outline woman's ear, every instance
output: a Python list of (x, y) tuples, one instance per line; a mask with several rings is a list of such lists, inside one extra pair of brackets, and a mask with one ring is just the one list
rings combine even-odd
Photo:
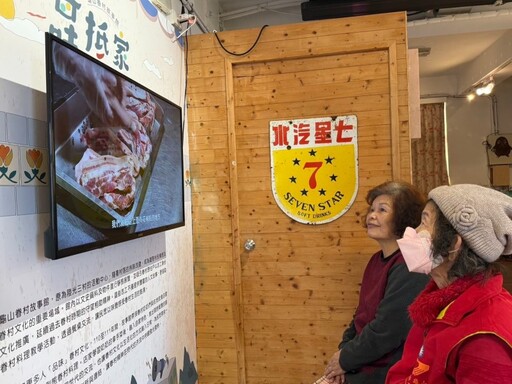
[(455, 260), (457, 257), (460, 249), (462, 245), (462, 239), (460, 235), (456, 233), (456, 237), (454, 242), (452, 246), (453, 250), (449, 252), (448, 259), (451, 260)]

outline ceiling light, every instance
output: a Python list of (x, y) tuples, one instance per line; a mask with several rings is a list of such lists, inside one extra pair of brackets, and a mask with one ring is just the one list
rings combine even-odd
[(490, 95), (495, 85), (494, 81), (491, 77), (491, 79), (484, 83), (480, 86), (475, 89), (475, 91), (476, 95), (480, 96), (485, 95)]

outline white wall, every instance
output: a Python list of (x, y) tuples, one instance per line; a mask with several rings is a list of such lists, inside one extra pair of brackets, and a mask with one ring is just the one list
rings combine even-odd
[(457, 95), (458, 84), (458, 80), (456, 76), (452, 75), (448, 75), (446, 76), (440, 76), (434, 77), (420, 78), (420, 93), (423, 98), (427, 98), (431, 96), (435, 97), (439, 95)]
[[(214, 30), (219, 30), (219, 5), (217, 0), (195, 0), (190, 2), (195, 10), (210, 32)], [(194, 27), (194, 31), (196, 31), (196, 33), (200, 33), (196, 27)], [(175, 1), (180, 1), (176, 0), (172, 0)]]
[[(476, 97), (472, 102), (463, 97), (443, 97), (446, 104), (447, 138), (450, 182), (454, 184), (463, 183), (473, 183), (490, 186), (486, 147), (482, 143), (486, 141), (488, 135), (494, 132), (494, 124), (492, 112), (492, 102), (490, 97)], [(498, 84), (493, 91), (497, 104), (497, 130), (501, 133), (512, 133), (512, 77)], [(447, 78), (422, 79), (421, 90), (427, 95), (453, 95), (452, 91), (456, 88), (457, 80), (453, 77)]]
[(491, 103), (489, 98), (485, 97), (481, 97), (469, 102), (464, 98), (448, 98), (446, 103), (447, 137), (449, 164), (448, 170), (451, 184), (468, 183), (472, 183), (489, 186), (486, 149), (482, 144), (486, 139), (487, 135), (492, 132), (492, 126)]
[(498, 85), (495, 90), (494, 94), (496, 95), (498, 104), (498, 130), (503, 133), (507, 132), (508, 133), (512, 133), (512, 76), (506, 80)]
[(223, 19), (222, 24), (223, 30), (231, 30), (253, 28), (260, 28), (264, 25), (278, 25), (302, 22), (302, 17), (300, 7), (294, 6), (296, 7), (288, 7), (271, 10), (264, 12), (251, 13), (246, 16), (242, 17), (231, 18), (227, 17)]
[[(44, 257), (44, 233), (49, 223), (49, 193), (47, 185), (25, 186), (21, 184), (10, 186), (1, 184), (2, 207), (0, 214), (0, 383), (26, 384), (38, 382), (119, 383), (196, 382), (194, 373), (196, 357), (195, 336), (190, 188), (186, 187), (185, 200), (186, 226), (166, 232), (57, 260), (50, 260)], [(142, 0), (70, 0), (66, 1), (2, 0), (0, 6), (0, 146), (22, 148), (40, 148), (48, 160), (46, 119), (44, 34), (52, 25), (62, 31), (72, 26), (77, 34), (76, 45), (83, 51), (86, 46), (87, 16), (91, 13), (95, 20), (94, 37), (100, 26), (106, 26), (106, 33), (111, 42), (116, 34), (129, 43), (126, 59), (130, 70), (121, 69), (126, 75), (182, 107), (184, 103), (184, 53), (179, 44), (172, 42), (173, 32), (166, 27), (165, 20)], [(161, 365), (163, 378), (152, 379), (152, 363), (155, 358), (165, 364)], [(102, 60), (114, 68), (115, 47), (111, 46), (111, 53)], [(188, 170), (188, 145), (185, 139), (185, 163)]]
[[(490, 177), (487, 162), (487, 153), (485, 147), (482, 143), (493, 130), (492, 104), (489, 97), (478, 97), (469, 103), (465, 98), (449, 97), (464, 94), (469, 91), (477, 84), (491, 75), (495, 75), (508, 65), (512, 56), (512, 30), (509, 30), (473, 60), (459, 68), (456, 73), (448, 76), (425, 78), (420, 79), (420, 92), (423, 98), (435, 96), (446, 96), (446, 111), (447, 141), (449, 162), (448, 166), (450, 182), (454, 184), (463, 183), (473, 183), (490, 186)], [(497, 117), (500, 124), (499, 131), (507, 131), (511, 112), (509, 107), (511, 99), (510, 81), (496, 85), (494, 92), (498, 102), (498, 110)], [(421, 26), (416, 29), (414, 35), (420, 30)], [(452, 30), (451, 34), (456, 34), (457, 30)]]
[[(489, 134), (494, 133), (491, 98), (487, 97), (478, 97), (470, 102), (465, 97), (445, 97), (449, 95), (458, 95), (460, 80), (455, 76), (442, 77), (421, 79), (420, 86), (422, 97), (435, 96), (444, 96), (446, 104), (447, 143), (448, 149), (450, 182), (454, 184), (463, 183), (473, 183), (490, 186), (490, 177), (487, 162), (487, 153), (483, 143)], [(498, 131), (502, 133), (512, 133), (512, 77), (497, 84), (493, 92), (497, 101), (497, 115)], [(483, 67), (479, 70), (472, 64), (471, 69), (476, 72), (482, 73)], [(486, 67), (486, 72), (490, 69)]]

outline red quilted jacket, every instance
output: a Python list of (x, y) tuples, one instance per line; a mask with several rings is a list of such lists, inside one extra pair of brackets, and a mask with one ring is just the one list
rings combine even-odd
[[(469, 383), (481, 382), (478, 375), (485, 375), (485, 383), (506, 383), (512, 376), (512, 296), (502, 288), (503, 279), (501, 275), (496, 275), (483, 283), (481, 279), (459, 279), (446, 288), (438, 289), (432, 281), (410, 307), (410, 313), (413, 320), (413, 326), (407, 338), (402, 359), (391, 368), (386, 379), (386, 384), (438, 384), (464, 382)], [(435, 307), (453, 297), (440, 311)], [(486, 345), (486, 350), (470, 350), (482, 345)], [(434, 310), (438, 315), (429, 320), (429, 314)], [(474, 356), (475, 361), (467, 361), (468, 356)], [(465, 354), (462, 360), (460, 354), (463, 349)], [(473, 344), (472, 339), (480, 341)]]

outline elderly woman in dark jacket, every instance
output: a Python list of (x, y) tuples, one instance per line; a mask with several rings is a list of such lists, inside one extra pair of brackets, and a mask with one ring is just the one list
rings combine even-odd
[(417, 189), (408, 183), (398, 182), (386, 182), (369, 191), (366, 199), (369, 207), (365, 222), (368, 236), (378, 242), (381, 250), (373, 255), (366, 266), (361, 285), (359, 303), (351, 323), (344, 332), (337, 351), (331, 358), (325, 370), (325, 377), (331, 382), (355, 384), (383, 384), (388, 370), (401, 357), (404, 343), (411, 324), (407, 311), (407, 307), (428, 282), (428, 276), (409, 273), (397, 243), (406, 227), (419, 225), (421, 218), (421, 213), (425, 203), (425, 198)]
[(414, 230), (408, 227), (403, 238), (398, 241), (409, 270), (431, 274), (432, 280), (409, 308), (413, 325), (406, 342), (403, 357), (389, 372), (386, 380), (386, 384), (422, 384), (473, 383), (502, 384), (512, 382), (512, 297), (502, 286), (503, 279), (494, 262), (502, 255), (512, 253), (512, 198), (500, 192), (475, 185), (466, 184), (434, 188), (429, 194), (430, 199), (422, 213), (422, 224)]

